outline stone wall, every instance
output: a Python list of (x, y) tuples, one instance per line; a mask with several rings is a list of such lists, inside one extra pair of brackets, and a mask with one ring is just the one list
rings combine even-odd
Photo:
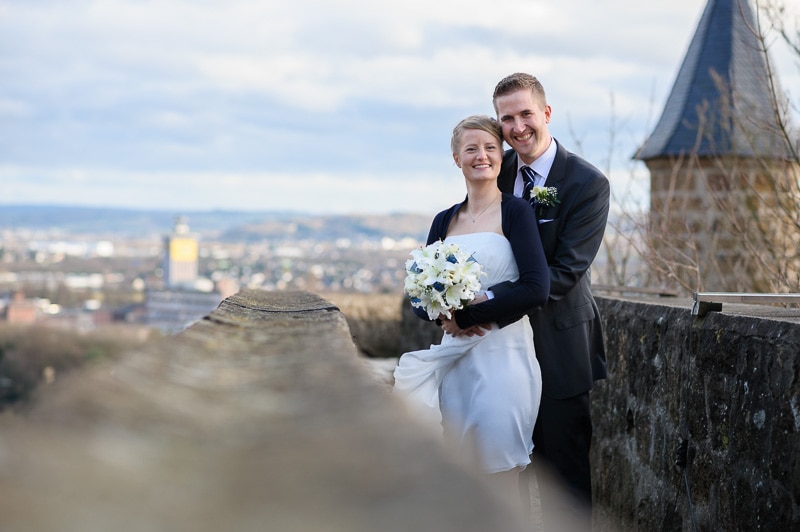
[[(769, 307), (725, 304), (722, 310), (700, 317), (691, 315), (692, 301), (668, 298), (639, 300), (597, 297), (605, 325), (610, 379), (599, 382), (592, 393), (594, 436), (592, 455), (596, 531), (637, 530), (645, 531), (704, 530), (800, 530), (800, 311)], [(401, 351), (423, 348), (438, 340), (436, 328), (416, 318), (404, 304)], [(684, 441), (686, 453), (678, 453)]]
[[(599, 384), (592, 393), (595, 442), (593, 450), (594, 492), (601, 513), (611, 516), (623, 530), (800, 530), (800, 311), (726, 304), (721, 312), (713, 312), (701, 317), (691, 315), (691, 302), (638, 302), (620, 299), (598, 298), (605, 325), (610, 379)], [(686, 441), (685, 467), (675, 464), (684, 462), (680, 444)]]
[(433, 322), (420, 319), (414, 314), (409, 299), (403, 296), (401, 306), (401, 315), (400, 334), (398, 342), (398, 354), (402, 353), (427, 348), (431, 345), (440, 343), (443, 335), (442, 329)]
[(476, 531), (524, 529), (503, 501), (496, 499), (480, 477), (444, 453), (437, 430), (416, 423), (396, 396), (370, 376), (357, 354), (346, 320), (336, 306), (311, 294), (244, 291), (223, 301), (218, 309), (180, 335), (123, 356), (118, 362), (71, 375), (42, 390), (28, 413), (0, 418), (0, 529), (7, 531), (124, 531), (161, 530), (196, 532), (247, 531), (405, 532), (411, 530)]

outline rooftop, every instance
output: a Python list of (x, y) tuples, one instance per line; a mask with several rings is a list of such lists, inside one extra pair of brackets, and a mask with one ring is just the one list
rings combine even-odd
[(747, 157), (762, 156), (785, 158), (787, 154), (783, 139), (776, 128), (773, 94), (769, 84), (766, 56), (756, 34), (756, 25), (751, 7), (747, 0), (709, 0), (697, 27), (659, 121), (648, 139), (635, 155), (635, 159), (646, 161), (651, 159), (695, 153), (701, 156), (734, 155)]

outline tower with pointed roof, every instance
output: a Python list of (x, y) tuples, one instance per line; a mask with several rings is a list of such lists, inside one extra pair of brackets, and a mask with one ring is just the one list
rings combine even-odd
[(698, 291), (776, 291), (775, 272), (762, 261), (784, 261), (786, 278), (798, 279), (798, 257), (788, 261), (787, 246), (797, 249), (798, 167), (792, 157), (782, 117), (776, 75), (768, 66), (768, 55), (759, 39), (753, 12), (747, 0), (708, 0), (657, 125), (633, 158), (644, 161), (650, 172), (651, 181), (648, 239), (654, 276), (663, 284), (676, 284)]

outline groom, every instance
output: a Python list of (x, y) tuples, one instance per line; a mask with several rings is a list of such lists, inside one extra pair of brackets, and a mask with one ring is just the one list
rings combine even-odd
[[(595, 380), (606, 378), (605, 352), (599, 311), (592, 295), (590, 267), (602, 242), (609, 210), (609, 181), (600, 171), (583, 159), (568, 151), (550, 135), (548, 128), (551, 113), (542, 84), (530, 74), (516, 73), (501, 80), (494, 90), (493, 103), (505, 140), (512, 149), (506, 152), (498, 182), (500, 190), (519, 196), (526, 194), (526, 173), (532, 177), (534, 185), (555, 188), (556, 199), (530, 200), (537, 213), (539, 231), (550, 273), (550, 291), (547, 303), (529, 314), (537, 356), (542, 371), (543, 396), (533, 436), (535, 446), (533, 460), (540, 481), (546, 477), (542, 465), (574, 499), (566, 505), (560, 503), (544, 482), (540, 482), (544, 524), (552, 523), (557, 528), (565, 526), (565, 520), (587, 530), (591, 528), (591, 475), (589, 451), (592, 434), (589, 393)], [(504, 289), (501, 285), (490, 289), (496, 294)]]

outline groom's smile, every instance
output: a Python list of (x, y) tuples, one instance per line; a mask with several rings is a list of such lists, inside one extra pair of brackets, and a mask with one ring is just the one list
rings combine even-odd
[(522, 89), (500, 96), (495, 99), (495, 107), (505, 140), (517, 153), (525, 163), (529, 164), (543, 153), (550, 144), (550, 137), (547, 126), (550, 118), (551, 108), (543, 101), (535, 99), (531, 91), (526, 89)]

